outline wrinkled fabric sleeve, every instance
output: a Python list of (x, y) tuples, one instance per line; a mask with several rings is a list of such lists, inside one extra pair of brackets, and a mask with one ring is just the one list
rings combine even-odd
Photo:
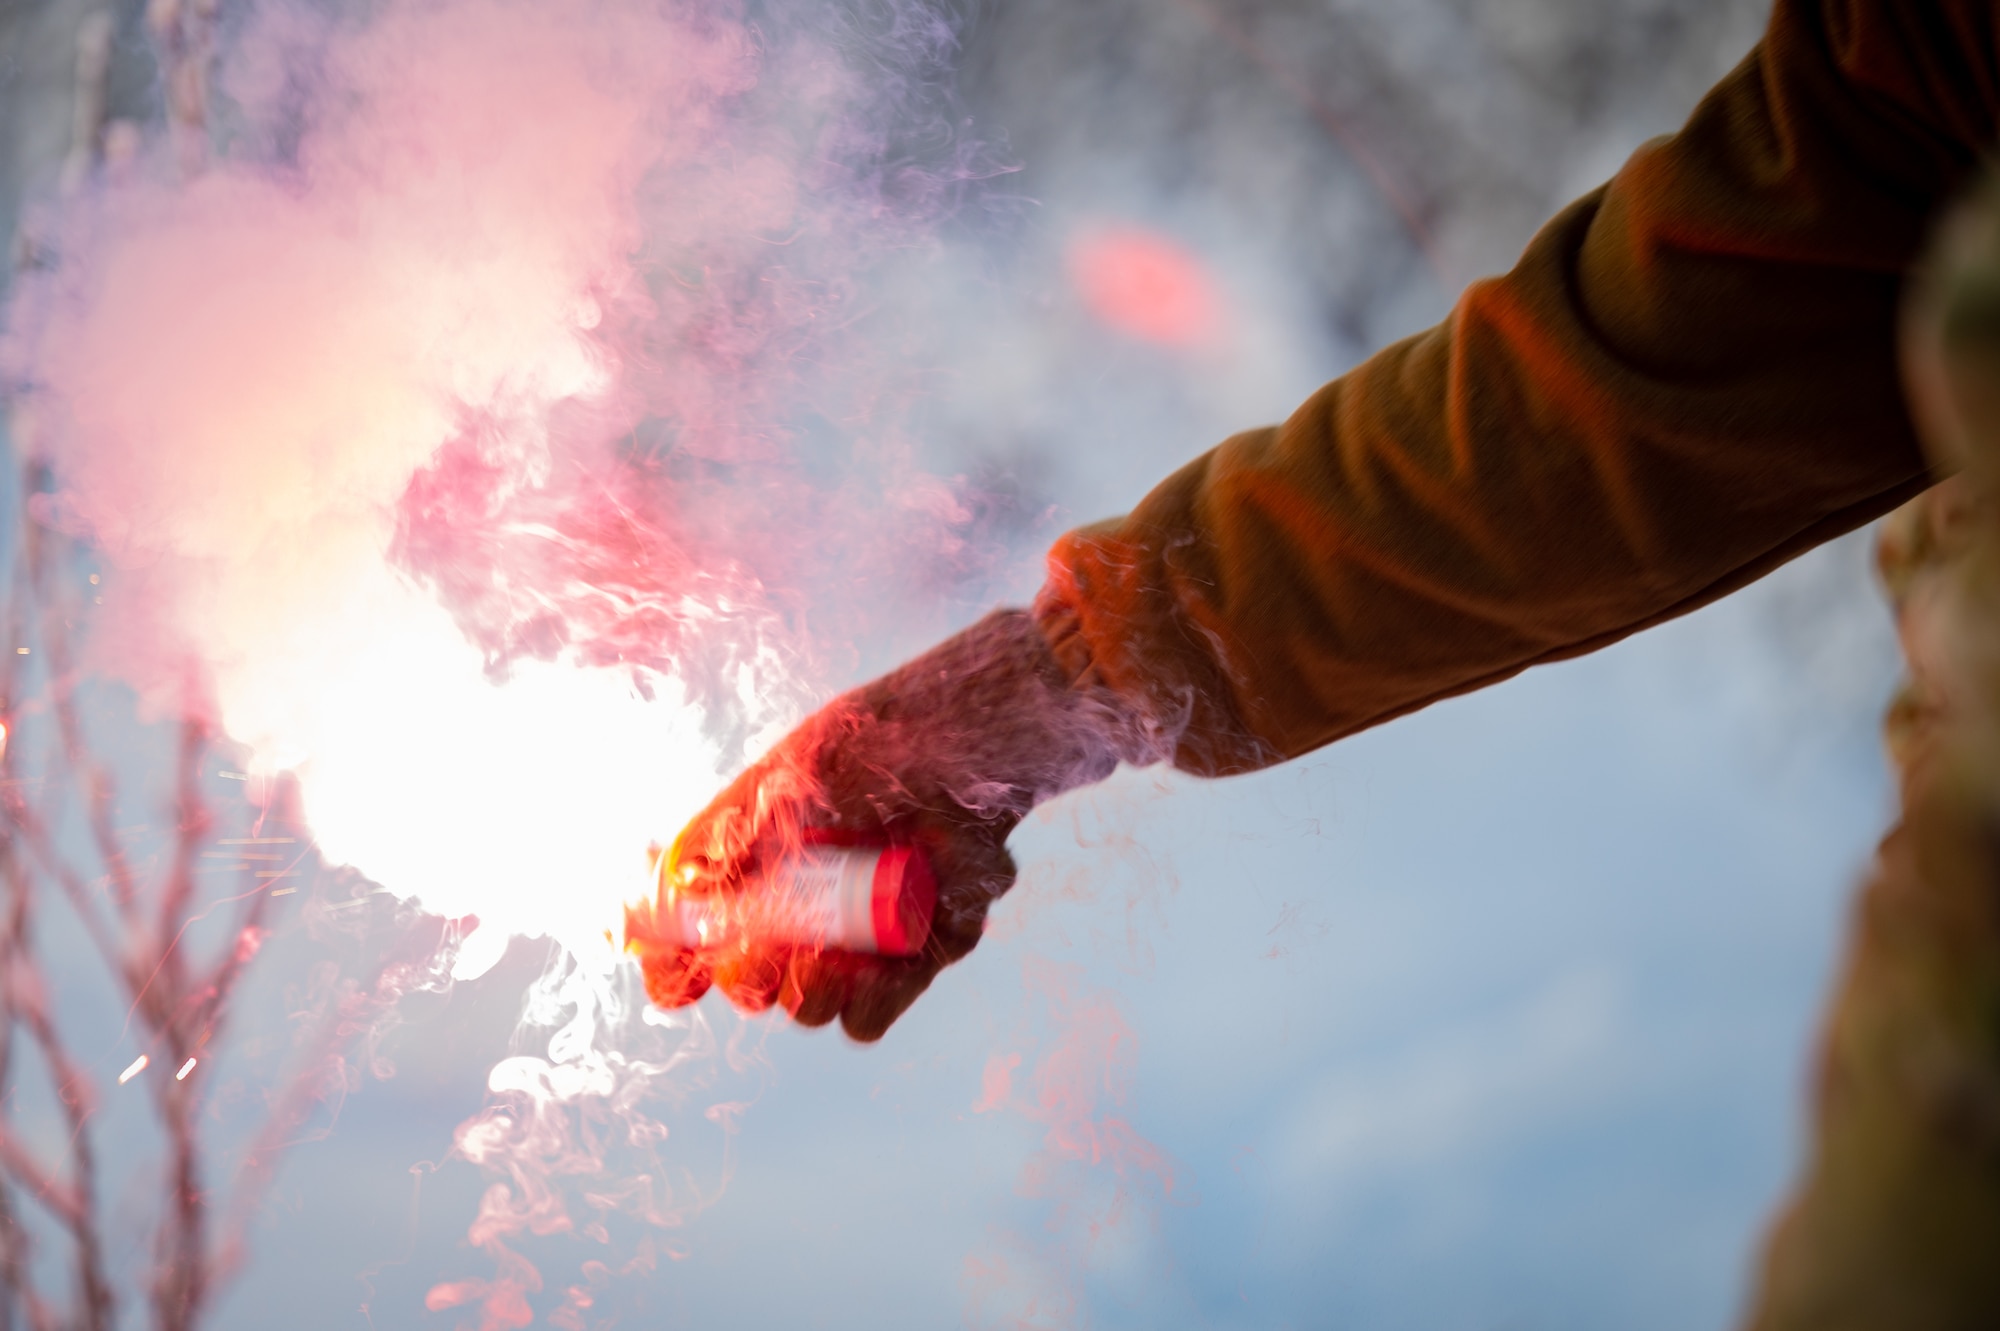
[(1539, 232), (1512, 273), (1471, 285), (1446, 323), (1386, 349), (1317, 393), (1284, 424), (1237, 435), (1165, 480), (1127, 516), (1070, 533), (1055, 546), (1037, 615), (1065, 668), (1130, 700), (1173, 732), (1177, 766), (1213, 775), (1261, 767), (1531, 666), (1587, 652), (1715, 599), (1907, 500), (1933, 480), (1908, 418), (1895, 364), (1897, 308), (1903, 277), (1937, 213), (1996, 139), (1996, 5), (1990, 0), (1779, 0), (1762, 43), (1699, 105), (1682, 131), (1644, 146), (1610, 183), (1568, 207)]

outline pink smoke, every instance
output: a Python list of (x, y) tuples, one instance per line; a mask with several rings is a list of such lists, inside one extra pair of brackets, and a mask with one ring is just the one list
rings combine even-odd
[(1025, 1061), (1022, 1052), (997, 1053), (987, 1060), (975, 1113), (1011, 1108), (1042, 1129), (1042, 1143), (1023, 1169), (1019, 1192), (1045, 1205), (1043, 1236), (998, 1235), (993, 1249), (968, 1256), (963, 1277), (969, 1298), (967, 1322), (975, 1326), (1066, 1326), (1075, 1320), (1084, 1285), (1101, 1246), (1138, 1224), (1149, 1224), (1162, 1206), (1175, 1203), (1178, 1183), (1174, 1161), (1135, 1129), (1125, 1111), (1136, 1074), (1138, 1043), (1110, 993), (1084, 989), (1077, 969), (1030, 958), (1025, 967), (1028, 991), (1044, 1008), (1050, 1036), (1036, 1054), (1024, 1087), (1016, 1087), (1016, 1073)]
[[(636, 258), (647, 235), (640, 188), (729, 146), (723, 110), (756, 81), (752, 43), (743, 29), (634, 5), (450, 0), (384, 7), (364, 24), (328, 27), (282, 5), (262, 9), (222, 71), (250, 120), (243, 150), (184, 180), (166, 158), (82, 198), (60, 232), (61, 262), (14, 310), (7, 357), (31, 416), (31, 445), (53, 461), (61, 521), (92, 538), (107, 567), (93, 662), (177, 703), (190, 679), (263, 770), (295, 769), (322, 850), (449, 915), (478, 914), (490, 940), (511, 931), (586, 934), (642, 871), (644, 846), (697, 800), (718, 766), (672, 667), (678, 621), (723, 618), (756, 596), (725, 556), (696, 565), (614, 453), (648, 405), (631, 372), (654, 306)], [(574, 639), (566, 669), (501, 691), (480, 676), (521, 652), (553, 662)], [(260, 156), (259, 141), (293, 121), (304, 125), (288, 157)], [(590, 918), (565, 919), (552, 904), (569, 878)], [(628, 663), (620, 647), (644, 640), (653, 650)], [(630, 664), (622, 679), (588, 668)]]
[[(264, 770), (296, 769), (323, 851), (446, 914), (480, 916), (479, 954), (491, 959), (508, 933), (592, 934), (643, 876), (645, 845), (671, 835), (738, 755), (824, 693), (820, 643), (847, 644), (963, 550), (974, 512), (956, 486), (917, 469), (901, 413), (919, 396), (894, 316), (882, 314), (868, 283), (883, 263), (913, 263), (968, 149), (950, 148), (935, 165), (884, 165), (894, 97), (809, 33), (752, 30), (724, 7), (579, 0), (402, 0), (350, 21), (266, 0), (221, 64), (243, 124), (202, 172), (164, 151), (79, 196), (53, 229), (60, 261), (15, 300), (5, 353), (26, 444), (54, 462), (50, 516), (92, 540), (108, 566), (92, 661), (177, 705), (191, 682)], [(931, 22), (873, 61), (928, 59), (939, 40)], [(569, 880), (586, 914), (552, 906)]]
[[(641, 1257), (721, 1189), (668, 1159), (652, 1100), (692, 1095), (698, 1059), (730, 1058), (684, 1028), (641, 1058), (632, 984), (602, 934), (645, 881), (647, 844), (669, 838), (740, 756), (826, 691), (821, 643), (852, 642), (943, 564), (963, 560), (973, 511), (958, 484), (922, 473), (903, 419), (919, 390), (905, 329), (880, 307), (880, 269), (919, 262), (973, 150), (945, 140), (931, 161), (892, 140), (950, 33), (916, 9), (875, 38), (818, 36), (772, 12), (755, 31), (732, 6), (698, 0), (390, 0), (341, 17), (286, 0), (262, 0), (217, 57), (229, 131), (198, 152), (185, 128), (71, 194), (49, 227), (54, 265), (18, 284), (0, 354), (23, 448), (48, 459), (57, 485), (41, 516), (91, 541), (105, 568), (89, 663), (176, 707), (191, 695), (252, 752), (255, 777), (291, 772), (320, 853), (449, 918), (478, 917), (453, 970), (466, 979), (496, 962), (512, 935), (548, 934), (568, 949), (530, 997), (549, 1048), (495, 1067), (487, 1110), (461, 1127), (456, 1150), (494, 1178), (468, 1234), (494, 1273), (432, 1290), (435, 1308), (476, 1306), (486, 1327), (526, 1325), (543, 1281), (518, 1244), (557, 1233), (608, 1246), (611, 1216), (642, 1229)], [(596, 1284), (568, 1285), (555, 1324), (577, 1323)], [(707, 1115), (726, 1142), (738, 1114), (724, 1103)]]

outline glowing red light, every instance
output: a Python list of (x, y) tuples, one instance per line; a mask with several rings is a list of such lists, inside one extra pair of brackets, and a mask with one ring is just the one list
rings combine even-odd
[(1212, 340), (1219, 330), (1222, 304), (1216, 284), (1201, 259), (1178, 242), (1146, 228), (1125, 224), (1093, 228), (1073, 238), (1067, 256), (1070, 277), (1085, 307), (1102, 323), (1128, 336), (1166, 346), (1190, 349)]

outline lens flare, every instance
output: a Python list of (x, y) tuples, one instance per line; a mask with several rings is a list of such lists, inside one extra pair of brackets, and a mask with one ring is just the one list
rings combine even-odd
[(1221, 334), (1223, 305), (1218, 285), (1204, 262), (1183, 244), (1158, 232), (1132, 224), (1094, 226), (1078, 233), (1068, 245), (1067, 262), (1073, 284), (1086, 309), (1103, 324), (1129, 337), (1171, 348), (1190, 350), (1210, 344)]

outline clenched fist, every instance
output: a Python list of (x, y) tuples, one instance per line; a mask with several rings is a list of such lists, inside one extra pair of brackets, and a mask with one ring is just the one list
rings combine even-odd
[(758, 868), (810, 844), (910, 845), (924, 852), (937, 879), (938, 897), (928, 939), (916, 956), (894, 957), (797, 946), (743, 933), (708, 947), (646, 937), (641, 917), (628, 944), (641, 958), (649, 997), (666, 1008), (693, 1003), (713, 984), (747, 1012), (780, 1003), (802, 1024), (818, 1027), (839, 1016), (850, 1037), (877, 1040), (943, 969), (976, 946), (990, 905), (1013, 884), (1016, 869), (1004, 843), (1024, 815), (1040, 801), (1107, 776), (1121, 759), (1149, 755), (1144, 732), (1107, 692), (1068, 679), (1029, 612), (1003, 609), (890, 674), (829, 703), (736, 779), (682, 830), (662, 867), (662, 879), (686, 897), (758, 891)]

